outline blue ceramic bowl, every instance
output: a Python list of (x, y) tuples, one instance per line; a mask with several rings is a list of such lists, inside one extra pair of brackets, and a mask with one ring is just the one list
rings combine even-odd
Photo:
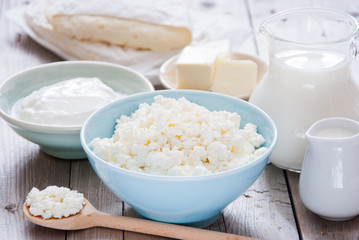
[[(98, 110), (87, 119), (81, 131), (81, 142), (91, 164), (97, 174), (107, 187), (117, 196), (131, 206), (142, 216), (159, 221), (202, 227), (208, 225), (216, 220), (224, 208), (247, 190), (260, 175), (267, 163), (268, 158), (274, 147), (277, 137), (277, 132), (273, 121), (260, 109), (241, 99), (211, 92), (192, 90), (164, 90), (132, 95), (114, 102)], [(153, 103), (155, 94), (177, 99), (183, 97), (195, 103), (206, 107), (210, 110), (224, 110), (238, 113), (241, 117), (241, 127), (250, 122), (257, 125), (259, 133), (263, 135), (266, 141), (267, 152), (252, 162), (235, 169), (209, 175), (188, 177), (151, 175), (127, 170), (111, 164), (101, 159), (94, 154), (89, 145), (92, 140), (97, 137), (103, 138), (113, 136), (116, 120), (122, 115), (129, 115), (138, 109), (140, 103)]]
[(0, 115), (10, 126), (19, 135), (32, 142), (39, 144), (41, 149), (46, 153), (53, 156), (65, 159), (70, 159), (87, 158), (80, 142), (80, 131), (82, 126), (52, 126), (32, 123), (20, 120), (13, 117), (12, 110), (14, 103), (39, 88), (65, 80), (80, 77), (98, 77), (106, 84), (116, 91), (129, 95), (142, 92), (151, 91), (155, 91), (149, 80), (140, 74), (128, 68), (119, 65), (107, 63), (90, 61), (66, 61), (40, 65), (23, 71), (9, 78), (0, 85)]

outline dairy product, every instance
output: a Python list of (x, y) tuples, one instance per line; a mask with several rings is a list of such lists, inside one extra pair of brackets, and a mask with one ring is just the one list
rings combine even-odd
[[(182, 1), (170, 0), (159, 0), (155, 1), (147, 0), (136, 1), (132, 0), (124, 0), (118, 1), (106, 0), (102, 1), (90, 0), (85, 4), (81, 1), (41, 0), (32, 1), (26, 12), (26, 19), (30, 27), (38, 34), (47, 39), (56, 34), (67, 39), (75, 39), (84, 43), (88, 42), (104, 45), (112, 45), (122, 48), (128, 48), (138, 50), (147, 50), (157, 52), (167, 52), (182, 48), (191, 42), (192, 38), (189, 19), (186, 7)], [(76, 55), (78, 51), (70, 46), (62, 46), (69, 52), (74, 52)]]
[(113, 89), (106, 85), (98, 78), (76, 78), (63, 81), (47, 86), (41, 88), (33, 92), (27, 96), (17, 101), (14, 105), (12, 113), (15, 118), (29, 122), (40, 124), (70, 126), (81, 126), (85, 121), (89, 115), (99, 108), (123, 96), (119, 93), (113, 91)]
[(155, 97), (155, 102), (150, 105), (146, 103), (140, 104), (139, 108), (130, 116), (122, 116), (117, 121), (114, 134), (111, 138), (95, 138), (90, 144), (95, 154), (105, 160), (122, 168), (139, 172), (158, 175), (185, 176), (205, 175), (236, 168), (254, 160), (267, 149), (261, 146), (265, 141), (262, 135), (258, 134), (256, 126), (249, 123), (240, 130), (240, 115), (225, 111), (210, 111), (204, 107), (190, 102), (183, 97), (178, 99), (168, 98), (159, 95)]
[(230, 54), (226, 53), (218, 56), (216, 64), (216, 68), (214, 81), (211, 90), (215, 92), (222, 93), (234, 96), (238, 96), (251, 93), (256, 85), (258, 68), (256, 63), (250, 60), (237, 60), (232, 58)]
[(218, 53), (221, 53), (230, 51), (230, 44), (229, 40), (221, 40), (219, 41), (211, 42), (206, 44), (195, 46), (189, 46), (185, 47), (179, 56), (176, 62), (176, 87), (180, 89), (188, 89), (209, 90), (213, 83), (214, 76), (215, 70), (215, 65)]
[[(187, 28), (181, 27), (167, 27), (160, 25), (150, 24), (134, 20), (120, 19), (102, 16), (81, 15), (79, 16), (60, 16), (52, 19), (51, 23), (56, 31), (65, 36), (82, 41), (101, 42), (130, 48), (140, 50), (150, 50), (156, 52), (168, 52), (173, 50), (182, 48), (191, 42), (191, 33)], [(127, 31), (127, 35), (123, 33)]]
[(338, 128), (332, 127), (334, 128), (326, 128), (319, 131), (315, 134), (316, 137), (333, 138), (345, 138), (350, 137), (355, 135), (356, 134), (351, 131), (343, 128)]
[(34, 187), (29, 193), (26, 200), (26, 205), (29, 206), (29, 211), (32, 215), (37, 216), (41, 216), (43, 219), (69, 217), (68, 216), (76, 214), (81, 211), (85, 203), (83, 194), (65, 187), (49, 186), (41, 191)]
[(357, 88), (351, 79), (350, 60), (343, 54), (332, 51), (326, 51), (308, 52), (304, 50), (284, 50), (277, 53), (270, 61), (268, 73), (266, 77), (259, 83), (249, 100), (252, 103), (258, 106), (268, 114), (276, 124), (278, 132), (278, 140), (275, 148), (270, 157), (271, 162), (281, 167), (300, 170), (307, 145), (305, 137), (305, 133), (313, 123), (320, 119), (334, 116), (338, 116), (356, 119), (355, 115), (359, 108), (358, 104), (352, 96), (356, 95)]

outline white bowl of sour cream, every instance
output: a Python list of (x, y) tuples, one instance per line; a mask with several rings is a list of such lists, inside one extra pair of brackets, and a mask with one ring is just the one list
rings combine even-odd
[(95, 111), (113, 101), (137, 93), (155, 90), (149, 80), (142, 75), (128, 68), (119, 65), (101, 62), (89, 61), (66, 61), (40, 65), (23, 71), (10, 77), (0, 85), (0, 115), (16, 133), (28, 140), (40, 145), (41, 150), (50, 155), (65, 159), (72, 159), (87, 158), (81, 146), (79, 137), (81, 128), (86, 119)]

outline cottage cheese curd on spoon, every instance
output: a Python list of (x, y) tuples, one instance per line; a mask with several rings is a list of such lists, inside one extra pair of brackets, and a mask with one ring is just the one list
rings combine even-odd
[(34, 216), (41, 216), (43, 219), (69, 217), (68, 216), (76, 214), (81, 211), (85, 203), (83, 194), (65, 187), (49, 186), (41, 191), (34, 187), (29, 193), (26, 200), (26, 205), (29, 206), (29, 212)]
[(33, 123), (50, 125), (73, 126), (81, 126), (85, 121), (89, 115), (99, 108), (119, 98), (124, 96), (103, 83), (99, 78), (76, 78), (63, 81), (47, 86), (41, 88), (16, 102), (13, 108), (12, 114), (18, 119)]

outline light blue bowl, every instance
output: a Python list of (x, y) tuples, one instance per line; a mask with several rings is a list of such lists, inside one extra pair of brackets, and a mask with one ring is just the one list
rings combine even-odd
[(80, 131), (82, 126), (52, 126), (27, 122), (14, 118), (12, 114), (12, 109), (15, 102), (28, 95), (35, 90), (48, 85), (73, 78), (82, 77), (98, 77), (106, 84), (116, 91), (130, 95), (132, 94), (149, 91), (155, 91), (149, 80), (140, 74), (128, 68), (119, 65), (107, 63), (91, 61), (66, 61), (40, 65), (23, 71), (9, 78), (0, 85), (0, 115), (10, 126), (19, 135), (32, 142), (39, 144), (41, 149), (46, 153), (53, 156), (65, 159), (72, 159), (87, 158), (80, 142)]
[[(102, 108), (90, 116), (83, 126), (81, 133), (81, 143), (94, 170), (107, 187), (117, 196), (131, 206), (142, 216), (159, 221), (202, 227), (208, 225), (216, 220), (224, 208), (247, 190), (260, 175), (267, 163), (268, 158), (274, 147), (277, 137), (277, 132), (273, 121), (260, 109), (241, 99), (210, 92), (191, 90), (165, 90), (138, 94), (121, 99)], [(236, 169), (204, 176), (186, 177), (152, 175), (126, 170), (111, 164), (101, 159), (94, 154), (89, 145), (92, 140), (97, 137), (103, 138), (112, 136), (114, 132), (115, 122), (122, 115), (129, 115), (138, 109), (140, 103), (152, 103), (154, 96), (160, 95), (177, 99), (183, 96), (193, 102), (206, 107), (210, 110), (225, 110), (238, 113), (241, 117), (241, 127), (250, 122), (257, 125), (259, 133), (263, 135), (266, 141), (265, 145), (268, 149), (265, 154), (254, 161)]]

